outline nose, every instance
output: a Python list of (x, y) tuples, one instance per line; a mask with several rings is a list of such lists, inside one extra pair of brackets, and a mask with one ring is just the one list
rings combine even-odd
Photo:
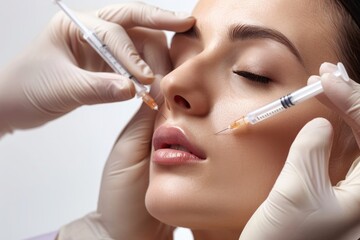
[(197, 56), (192, 59), (187, 61), (181, 65), (164, 77), (161, 83), (161, 88), (163, 92), (166, 107), (174, 114), (180, 112), (184, 114), (199, 116), (204, 116), (209, 113), (211, 106), (211, 92), (207, 79), (210, 74), (205, 70), (210, 68), (201, 60), (201, 57)]

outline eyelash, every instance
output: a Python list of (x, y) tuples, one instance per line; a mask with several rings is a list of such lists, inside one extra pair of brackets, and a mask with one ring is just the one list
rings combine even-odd
[(247, 79), (252, 81), (257, 82), (264, 84), (268, 84), (271, 80), (270, 78), (245, 71), (233, 71), (233, 73), (243, 77)]

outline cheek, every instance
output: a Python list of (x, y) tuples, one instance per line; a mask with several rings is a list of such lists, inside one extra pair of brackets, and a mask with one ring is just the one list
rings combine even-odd
[(266, 197), (282, 168), (287, 157), (290, 147), (301, 128), (309, 121), (317, 117), (324, 117), (334, 123), (333, 113), (328, 110), (314, 99), (286, 111), (265, 121), (233, 133), (228, 136), (224, 136), (217, 141), (212, 143), (211, 152), (210, 154), (214, 160), (212, 164), (214, 175), (217, 175), (215, 182), (220, 182), (221, 178), (228, 183), (224, 184), (229, 188), (233, 187), (239, 193), (243, 194), (249, 191), (253, 192), (247, 196), (262, 200)]
[(286, 126), (268, 122), (267, 127), (263, 126), (258, 126), (251, 130), (236, 134), (228, 139), (214, 143), (211, 154), (212, 158), (211, 173), (211, 187), (227, 192), (225, 199), (217, 199), (220, 201), (227, 201), (227, 206), (229, 206), (229, 212), (234, 211), (239, 218), (250, 217), (259, 205), (265, 200), (282, 168), (287, 157), (289, 149), (298, 131), (304, 124)]

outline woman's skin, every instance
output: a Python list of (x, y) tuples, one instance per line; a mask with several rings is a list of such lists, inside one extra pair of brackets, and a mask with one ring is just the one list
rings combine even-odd
[[(224, 128), (233, 120), (279, 97), (306, 85), (310, 75), (318, 75), (320, 65), (324, 62), (338, 62), (331, 40), (336, 33), (327, 22), (328, 18), (320, 1), (308, 0), (226, 0), (200, 0), (193, 13), (197, 20), (195, 28), (183, 34), (177, 34), (173, 40), (170, 53), (175, 69), (162, 80), (161, 87), (166, 101), (161, 110), (167, 119), (159, 117), (156, 123), (150, 169), (150, 182), (146, 197), (146, 205), (149, 212), (163, 223), (191, 228), (196, 239), (237, 239), (249, 218), (267, 196), (282, 168), (293, 140), (305, 123), (316, 117), (324, 117), (332, 123), (335, 131), (335, 137), (330, 167), (330, 177), (334, 184), (343, 179), (350, 165), (358, 153), (355, 146), (339, 141), (348, 130), (333, 112), (314, 99), (308, 101), (261, 123), (235, 132), (217, 135), (213, 134)], [(255, 79), (244, 71), (265, 77)]]

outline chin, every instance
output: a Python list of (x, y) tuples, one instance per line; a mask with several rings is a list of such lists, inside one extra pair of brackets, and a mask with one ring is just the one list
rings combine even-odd
[(189, 191), (186, 192), (185, 189), (179, 189), (179, 185), (175, 179), (171, 178), (167, 178), (166, 181), (162, 181), (156, 177), (152, 179), (146, 194), (145, 202), (148, 212), (154, 217), (160, 221), (168, 225), (182, 227), (193, 228), (195, 224), (200, 224), (199, 213), (199, 202), (189, 196)]
[(161, 181), (161, 177), (152, 179), (146, 194), (145, 202), (148, 212), (155, 218), (161, 222), (176, 227), (183, 227), (192, 229), (203, 230), (209, 229), (214, 230), (234, 230), (241, 231), (253, 213), (253, 209), (245, 208), (245, 211), (240, 208), (234, 209), (235, 204), (227, 202), (223, 196), (218, 195), (217, 199), (206, 193), (214, 191), (207, 191), (204, 189), (197, 189), (195, 192), (187, 183), (177, 179), (179, 175), (171, 178), (167, 178), (166, 181)]

